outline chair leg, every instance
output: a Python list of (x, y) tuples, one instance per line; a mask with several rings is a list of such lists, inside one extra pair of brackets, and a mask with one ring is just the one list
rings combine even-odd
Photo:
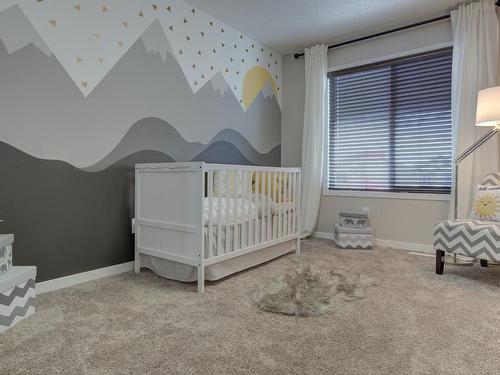
[(484, 259), (480, 259), (480, 263), (481, 267), (488, 267), (488, 261)]
[(436, 250), (436, 274), (443, 274), (444, 268), (445, 252), (441, 250)]

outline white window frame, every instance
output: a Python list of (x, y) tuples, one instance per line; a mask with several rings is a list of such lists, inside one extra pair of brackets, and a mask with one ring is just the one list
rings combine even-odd
[[(395, 199), (410, 200), (445, 201), (450, 201), (452, 194), (424, 193), (402, 192), (370, 191), (348, 190), (330, 190), (328, 187), (328, 176), (329, 168), (328, 164), (329, 156), (329, 106), (327, 106), (327, 118), (325, 121), (325, 135), (323, 179), (322, 195), (326, 196), (344, 197), (361, 198)], [(328, 73), (384, 61), (401, 58), (413, 55), (451, 47), (453, 46), (453, 42), (449, 42), (403, 52), (402, 53), (394, 54), (345, 65), (332, 67), (328, 69)]]

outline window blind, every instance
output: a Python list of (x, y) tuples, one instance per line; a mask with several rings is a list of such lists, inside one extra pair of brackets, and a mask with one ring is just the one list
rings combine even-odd
[(328, 186), (329, 190), (365, 190), (405, 192), (450, 193), (452, 174), (451, 82), (452, 52), (448, 49), (435, 52), (329, 74), (329, 111)]

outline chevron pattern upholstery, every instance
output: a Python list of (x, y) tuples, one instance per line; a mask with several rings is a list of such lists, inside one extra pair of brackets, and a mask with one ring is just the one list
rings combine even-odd
[(434, 228), (434, 249), (486, 260), (497, 262), (500, 261), (500, 223), (475, 220), (460, 220), (456, 221), (445, 221), (437, 224)]
[(484, 180), (482, 184), (482, 185), (491, 186), (500, 186), (500, 171), (499, 173), (495, 173), (487, 175)]
[[(500, 222), (485, 221), (477, 220), (451, 220), (441, 222), (435, 225), (434, 230), (434, 250), (448, 252), (488, 261), (500, 262)], [(500, 186), (500, 172), (487, 175), (481, 185), (494, 186)]]

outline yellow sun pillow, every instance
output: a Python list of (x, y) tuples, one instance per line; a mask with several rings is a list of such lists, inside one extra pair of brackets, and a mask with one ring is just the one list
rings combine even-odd
[(500, 221), (500, 187), (482, 186), (478, 185), (475, 198), (473, 203), (471, 219), (494, 221)]

